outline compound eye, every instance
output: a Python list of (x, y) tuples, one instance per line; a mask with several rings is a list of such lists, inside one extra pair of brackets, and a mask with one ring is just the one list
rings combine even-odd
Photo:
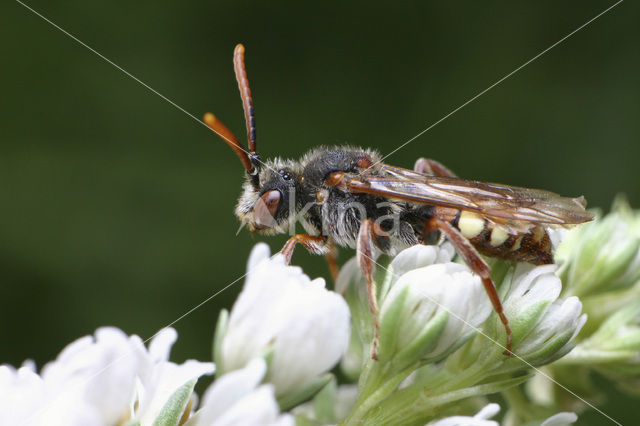
[(253, 211), (253, 216), (256, 229), (264, 229), (272, 227), (277, 223), (274, 217), (282, 196), (278, 190), (270, 190), (263, 194), (258, 200), (254, 206)]

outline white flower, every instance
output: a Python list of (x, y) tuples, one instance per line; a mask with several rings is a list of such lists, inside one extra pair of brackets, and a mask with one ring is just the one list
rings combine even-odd
[[(351, 311), (353, 327), (349, 348), (342, 360), (341, 365), (342, 370), (348, 377), (357, 378), (361, 372), (364, 362), (371, 357), (370, 345), (373, 338), (373, 321), (368, 302), (367, 285), (356, 258), (354, 256), (341, 267), (336, 283), (336, 291), (344, 295)], [(453, 248), (448, 242), (440, 246), (432, 246), (417, 245), (403, 250), (395, 256), (387, 268), (379, 267), (376, 276), (379, 280), (383, 275), (384, 279), (378, 284), (378, 298), (380, 306), (400, 276), (407, 272), (436, 263), (450, 262), (455, 253)]]
[(135, 410), (135, 418), (139, 420), (141, 425), (152, 424), (174, 392), (179, 388), (187, 383), (196, 381), (201, 375), (213, 374), (215, 367), (213, 363), (205, 363), (193, 360), (188, 360), (180, 365), (169, 361), (170, 350), (177, 338), (177, 332), (171, 328), (164, 328), (152, 340), (147, 351), (142, 341), (138, 336), (131, 336), (131, 344), (135, 351), (137, 366), (137, 393), (132, 405)]
[(562, 288), (562, 284), (560, 280), (554, 273), (556, 269), (556, 265), (551, 264), (549, 265), (535, 266), (525, 263), (518, 263), (515, 269), (510, 276), (506, 277), (505, 281), (510, 284), (507, 294), (503, 302), (506, 316), (514, 317), (533, 306), (543, 305), (545, 306), (557, 299)]
[(554, 340), (561, 339), (564, 341), (569, 341), (573, 339), (584, 325), (587, 318), (586, 314), (581, 315), (582, 309), (582, 305), (580, 301), (577, 297), (573, 296), (563, 300), (559, 299), (553, 302), (548, 308), (544, 316), (537, 324), (534, 332), (527, 336), (518, 346), (518, 350), (523, 353), (528, 354), (545, 345), (553, 344)]
[(0, 425), (23, 425), (21, 424), (34, 425), (39, 423), (39, 418), (33, 418), (37, 410), (44, 405), (45, 397), (44, 383), (39, 375), (34, 372), (30, 366), (23, 366), (17, 370), (9, 366), (3, 365), (0, 368)]
[[(480, 410), (477, 414), (472, 417), (462, 416), (452, 416), (428, 423), (427, 426), (499, 426), (498, 422), (489, 419), (497, 414), (500, 410), (500, 406), (495, 403), (490, 403)], [(541, 422), (539, 426), (567, 426), (577, 421), (577, 414), (570, 412), (562, 412), (554, 415)]]
[[(68, 345), (55, 360), (45, 365), (39, 376), (33, 367), (22, 367), (17, 371), (7, 366), (0, 367), (0, 424), (9, 426), (14, 424), (45, 425), (97, 425), (114, 424), (142, 414), (141, 410), (150, 413), (155, 401), (160, 400), (185, 382), (200, 375), (213, 372), (213, 364), (190, 361), (180, 366), (167, 361), (169, 348), (176, 338), (174, 329), (165, 329), (152, 341), (149, 353), (137, 336), (128, 336), (118, 329), (110, 327), (97, 329), (95, 336), (85, 336)], [(136, 387), (148, 397), (143, 398), (136, 394)], [(142, 424), (150, 424), (154, 419), (147, 419)], [(136, 413), (132, 410), (135, 401)], [(193, 363), (199, 364), (196, 369)]]
[(391, 262), (389, 269), (393, 271), (392, 278), (392, 282), (396, 282), (398, 278), (407, 272), (420, 268), (434, 264), (451, 262), (455, 254), (453, 246), (449, 243), (445, 243), (440, 246), (430, 245), (416, 245), (401, 251)]
[(127, 336), (119, 330), (112, 328), (102, 328), (97, 330), (95, 336), (85, 336), (68, 345), (59, 355), (56, 360), (46, 364), (40, 377), (35, 372), (34, 367), (22, 367), (17, 372), (6, 366), (2, 367), (0, 383), (0, 416), (12, 413), (8, 419), (0, 417), (2, 425), (22, 424), (41, 425), (91, 425), (114, 424), (125, 414), (134, 391), (135, 365)]
[(104, 423), (115, 423), (126, 411), (134, 392), (135, 377), (137, 368), (133, 350), (127, 335), (117, 328), (105, 327), (97, 330), (94, 336), (85, 336), (68, 345), (59, 355), (56, 360), (44, 366), (41, 374), (50, 395), (60, 391), (60, 399), (53, 401), (52, 406), (58, 406), (61, 401), (77, 392), (81, 399), (77, 404), (86, 407), (87, 411), (96, 410)]
[(499, 413), (500, 407), (497, 403), (490, 403), (480, 410), (477, 414), (472, 417), (462, 416), (454, 416), (445, 418), (432, 422), (428, 423), (428, 426), (499, 426), (498, 422), (490, 420), (487, 420)]
[(514, 349), (515, 353), (535, 365), (541, 365), (566, 354), (573, 347), (566, 344), (575, 337), (586, 321), (586, 314), (581, 315), (582, 305), (578, 297), (570, 297), (566, 299), (558, 299), (562, 285), (560, 279), (555, 275), (556, 265), (547, 265), (537, 266), (521, 263), (516, 266), (513, 273), (505, 279), (505, 284), (510, 285), (503, 304), (506, 315), (510, 322), (513, 333)]
[(187, 422), (184, 426), (212, 426), (235, 425), (294, 426), (293, 417), (287, 414), (280, 415), (278, 405), (275, 399), (272, 385), (266, 385), (258, 386), (266, 372), (266, 365), (263, 359), (255, 358), (243, 369), (234, 371), (221, 377), (212, 384), (205, 393), (202, 400), (201, 407)]
[[(485, 293), (479, 277), (471, 273), (466, 266), (450, 262), (419, 267), (408, 271), (399, 276), (392, 286), (381, 307), (380, 350), (380, 360), (396, 357), (405, 358), (407, 362), (423, 359), (436, 360), (463, 344), (487, 318), (491, 312), (490, 302)], [(420, 258), (419, 252), (430, 254), (435, 251), (429, 246), (417, 246), (410, 249), (413, 259)], [(407, 264), (406, 257), (392, 265), (393, 271), (405, 269), (397, 265)], [(433, 261), (431, 256), (425, 256), (429, 261)], [(419, 265), (423, 262), (410, 262)]]
[(339, 295), (325, 289), (324, 279), (310, 280), (300, 268), (285, 265), (283, 257), (279, 254), (269, 259), (269, 248), (264, 244), (257, 244), (249, 258), (248, 275), (244, 288), (233, 306), (220, 346), (220, 359), (216, 359), (224, 372), (241, 368), (254, 358), (268, 356), (270, 361), (266, 381), (274, 385), (278, 396), (303, 388), (320, 375), (333, 367), (345, 352), (349, 337), (349, 310), (345, 301)]
[[(379, 297), (382, 301), (390, 289), (404, 273), (432, 264), (449, 262), (455, 254), (453, 247), (449, 243), (445, 243), (440, 246), (428, 245), (415, 245), (403, 250), (395, 256), (387, 268), (381, 268), (386, 272), (385, 278)], [(342, 266), (339, 273), (336, 284), (336, 292), (344, 294), (351, 289), (355, 289), (359, 291), (364, 299), (363, 302), (368, 313), (368, 305), (366, 289), (366, 282), (357, 261), (356, 257), (353, 257)]]
[(578, 418), (576, 414), (572, 412), (560, 412), (548, 418), (542, 422), (540, 426), (564, 426), (572, 424), (576, 422)]

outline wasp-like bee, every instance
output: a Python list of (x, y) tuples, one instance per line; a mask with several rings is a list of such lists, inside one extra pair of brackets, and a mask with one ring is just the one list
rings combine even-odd
[[(553, 262), (552, 247), (547, 228), (568, 226), (592, 220), (592, 214), (586, 211), (584, 198), (566, 198), (547, 191), (465, 180), (457, 177), (448, 169), (436, 161), (422, 158), (416, 162), (413, 171), (382, 163), (376, 151), (354, 147), (322, 147), (311, 150), (298, 161), (278, 159), (262, 161), (256, 152), (256, 131), (253, 104), (244, 64), (244, 48), (240, 43), (234, 51), (234, 67), (243, 103), (248, 137), (248, 150), (244, 149), (232, 133), (210, 113), (205, 114), (203, 121), (236, 152), (246, 170), (246, 178), (235, 214), (252, 232), (269, 235), (287, 232), (298, 219), (307, 233), (292, 235), (281, 251), (288, 262), (298, 242), (312, 253), (331, 256), (333, 244), (354, 248), (368, 287), (369, 302), (376, 330), (372, 355), (376, 356), (378, 310), (372, 276), (376, 257), (380, 253), (393, 254), (404, 248), (419, 244), (436, 244), (444, 237), (449, 240), (470, 268), (481, 277), (485, 290), (506, 331), (506, 354), (511, 354), (511, 332), (487, 264), (479, 254), (515, 261), (523, 261), (538, 265)], [(334, 273), (336, 268), (334, 259), (329, 261)]]

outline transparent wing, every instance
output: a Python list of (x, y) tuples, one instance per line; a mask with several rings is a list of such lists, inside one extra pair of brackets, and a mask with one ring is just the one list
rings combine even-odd
[(593, 215), (585, 210), (586, 203), (583, 197), (575, 198), (563, 197), (549, 191), (473, 181), (457, 178), (425, 175), (409, 170), (387, 165), (382, 165), (380, 176), (364, 176), (353, 174), (346, 174), (343, 182), (348, 190), (355, 193), (367, 193), (417, 203), (448, 207), (479, 213), (497, 222), (517, 221), (532, 224), (557, 225), (572, 225), (593, 220)]

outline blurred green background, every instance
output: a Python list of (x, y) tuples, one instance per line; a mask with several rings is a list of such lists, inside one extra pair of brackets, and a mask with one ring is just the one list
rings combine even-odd
[[(27, 357), (42, 365), (73, 339), (108, 324), (147, 338), (243, 274), (249, 248), (258, 240), (245, 231), (235, 235), (238, 224), (232, 213), (244, 171), (233, 153), (213, 133), (16, 2), (0, 4), (0, 278), (0, 361), (18, 365)], [(257, 115), (259, 152), (264, 156), (297, 157), (315, 145), (350, 143), (390, 152), (614, 3), (605, 1), (481, 2), (342, 2), (64, 1), (30, 0), (26, 3), (197, 117), (212, 110), (244, 141), (244, 121), (231, 61), (234, 44), (243, 41)], [(615, 193), (626, 193), (633, 206), (640, 206), (640, 45), (639, 6), (626, 1), (391, 156), (387, 162), (409, 168), (419, 155), (438, 159), (463, 177), (547, 189), (567, 195), (586, 195), (590, 205), (608, 207)], [(231, 305), (242, 285), (238, 283), (174, 324), (180, 335), (173, 357), (207, 359), (218, 310)], [(293, 260), (314, 276), (327, 273), (324, 261), (298, 250)], [(267, 238), (273, 250), (279, 250), (285, 238)]]

